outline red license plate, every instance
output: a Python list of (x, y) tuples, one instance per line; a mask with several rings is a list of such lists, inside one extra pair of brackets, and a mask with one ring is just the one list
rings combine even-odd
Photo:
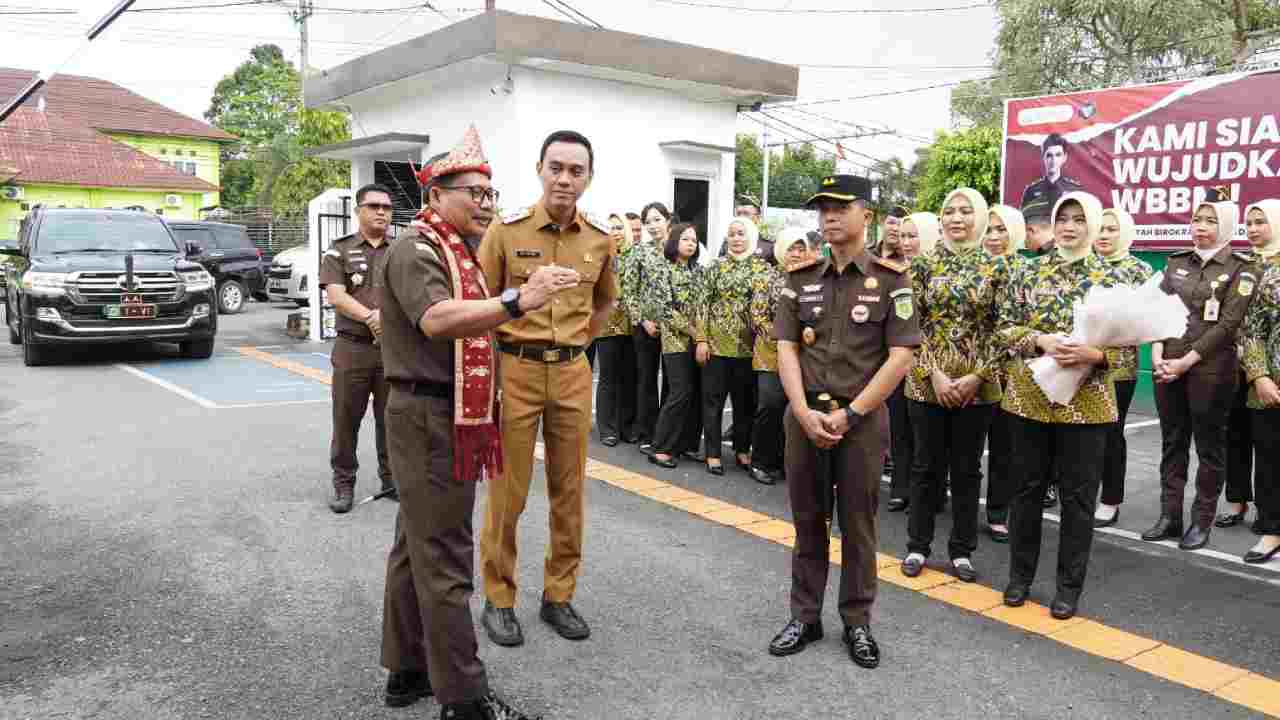
[(154, 318), (156, 314), (156, 305), (147, 305), (131, 304), (129, 305), (120, 305), (121, 317), (126, 318)]

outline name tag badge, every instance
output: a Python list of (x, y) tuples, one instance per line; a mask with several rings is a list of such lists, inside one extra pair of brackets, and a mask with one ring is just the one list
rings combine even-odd
[(822, 288), (821, 284), (803, 285), (803, 292), (808, 293), (821, 292)]
[(1178, 268), (1175, 273), (1180, 277), (1184, 277), (1188, 275), (1189, 271), (1182, 268)]
[(858, 295), (857, 298), (859, 302), (880, 302), (881, 300), (880, 296), (876, 295)]
[(537, 258), (541, 257), (542, 253), (540, 250), (532, 249), (516, 249), (516, 258)]
[(1205, 303), (1203, 316), (1204, 322), (1215, 322), (1219, 320), (1220, 302), (1217, 298), (1212, 298)]
[(808, 295), (800, 296), (799, 301), (802, 302), (820, 302), (824, 297), (820, 294), (816, 295)]

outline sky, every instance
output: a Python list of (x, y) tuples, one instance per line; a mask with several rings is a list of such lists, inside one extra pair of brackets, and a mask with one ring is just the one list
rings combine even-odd
[[(997, 27), (994, 8), (977, 0), (571, 0), (570, 4), (604, 27), (801, 66), (800, 102), (890, 93), (985, 76)], [(104, 78), (188, 115), (202, 118), (216, 83), (246, 59), (253, 45), (277, 43), (296, 65), (299, 57), (299, 31), (291, 15), (297, 0), (249, 6), (127, 13), (95, 41), (82, 47), (83, 33), (118, 0), (0, 0), (0, 66), (65, 72)], [(760, 133), (758, 118), (774, 126), (771, 137), (791, 140), (859, 133), (844, 122), (869, 125), (899, 133), (841, 141), (851, 164), (898, 156), (909, 166), (916, 147), (927, 144), (936, 131), (950, 128), (949, 87), (804, 107), (800, 109), (770, 111), (773, 119), (744, 113), (739, 121), (740, 132)], [(314, 0), (316, 11), (310, 22), (312, 68), (326, 69), (380, 49), (434, 31), (479, 12), (484, 0), (435, 0), (433, 12), (416, 0)], [(497, 0), (498, 9), (568, 21), (545, 0)], [(245, 0), (138, 0), (135, 9), (212, 5)], [(58, 10), (77, 12), (57, 15), (18, 15), (13, 13)], [(816, 143), (823, 153), (833, 150), (831, 143)], [(890, 13), (854, 13), (850, 10), (886, 10)], [(840, 14), (811, 12), (838, 9)]]

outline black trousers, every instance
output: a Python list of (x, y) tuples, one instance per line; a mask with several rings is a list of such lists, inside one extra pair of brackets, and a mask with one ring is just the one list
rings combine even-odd
[(651, 442), (654, 438), (655, 428), (659, 410), (659, 389), (658, 382), (659, 370), (663, 363), (660, 340), (650, 336), (638, 325), (633, 328), (632, 337), (636, 368), (635, 393), (635, 410), (634, 421), (630, 431), (637, 443)]
[(600, 437), (619, 437), (630, 432), (635, 415), (635, 391), (636, 361), (633, 338), (629, 335), (598, 338), (595, 343), (599, 359), (599, 375), (595, 401), (597, 429)]
[(787, 403), (778, 372), (756, 371), (757, 401), (751, 441), (753, 465), (768, 471), (776, 471), (783, 467), (783, 416)]
[(1123, 432), (1127, 416), (1136, 388), (1136, 380), (1116, 381), (1115, 386), (1119, 413), (1117, 422), (1109, 426), (1106, 440), (1100, 502), (1107, 505), (1117, 506), (1123, 503), (1125, 481), (1127, 470), (1127, 441)]
[(893, 463), (890, 493), (891, 499), (906, 499), (910, 497), (910, 488), (913, 458), (914, 439), (904, 381), (893, 392), (886, 401), (889, 415), (890, 429), (890, 453)]
[(914, 437), (914, 448), (908, 530), (908, 551), (929, 557), (936, 524), (935, 504), (942, 482), (950, 474), (953, 522), (948, 548), (951, 559), (969, 558), (976, 549), (978, 505), (982, 477), (981, 458), (994, 405), (972, 405), (968, 407), (952, 409), (933, 404), (907, 400)]
[(705, 452), (707, 458), (720, 458), (722, 447), (722, 424), (724, 404), (727, 397), (731, 398), (733, 407), (732, 424), (732, 440), (735, 453), (746, 454), (751, 451), (752, 428), (756, 412), (755, 381), (751, 358), (732, 358), (712, 355), (703, 373), (702, 418), (706, 445)]
[(652, 440), (655, 452), (675, 456), (687, 450), (696, 450), (701, 429), (701, 415), (698, 409), (700, 393), (700, 369), (695, 361), (694, 351), (662, 354), (663, 370), (669, 380), (668, 390), (663, 398), (654, 434)]
[(1190, 520), (1201, 527), (1209, 527), (1214, 519), (1218, 497), (1222, 490), (1226, 473), (1227, 437), (1227, 421), (1235, 397), (1237, 372), (1233, 369), (1230, 375), (1223, 377), (1208, 373), (1197, 373), (1195, 367), (1175, 382), (1155, 385), (1155, 396), (1162, 432), (1161, 480), (1162, 484), (1162, 513), (1177, 521), (1182, 521), (1185, 488), (1188, 480), (1190, 445), (1194, 437), (1199, 464), (1196, 479), (1196, 497)]
[(1251, 410), (1252, 428), (1253, 436), (1256, 442), (1257, 463), (1256, 496), (1255, 500), (1258, 511), (1258, 529), (1265, 535), (1280, 535), (1280, 410)]
[(995, 525), (1006, 525), (1008, 521), (1009, 507), (1016, 490), (1016, 481), (1011, 473), (1012, 455), (1015, 449), (1011, 446), (1009, 425), (1013, 416), (997, 406), (993, 413), (987, 440), (989, 453), (988, 458), (987, 477), (986, 512), (988, 524)]
[(1018, 483), (1009, 518), (1011, 561), (1010, 584), (1030, 585), (1034, 581), (1040, 553), (1043, 516), (1043, 499), (1049, 483), (1056, 481), (1061, 505), (1061, 518), (1057, 575), (1057, 592), (1069, 600), (1077, 600), (1084, 586), (1093, 537), (1093, 519), (1102, 469), (1108, 424), (1047, 424), (1012, 415), (1008, 423), (1010, 442), (1014, 450), (1011, 470)]
[(1227, 447), (1225, 497), (1228, 502), (1237, 503), (1246, 503), (1254, 500), (1254, 462), (1255, 444), (1252, 429), (1252, 411), (1247, 407), (1248, 385), (1242, 374), (1236, 396), (1228, 420), (1228, 443)]

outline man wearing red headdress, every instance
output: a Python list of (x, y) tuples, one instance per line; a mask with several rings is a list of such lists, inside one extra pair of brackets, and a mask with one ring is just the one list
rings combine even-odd
[(388, 706), (403, 707), (433, 693), (442, 706), (441, 720), (520, 720), (526, 717), (492, 693), (478, 650), (468, 602), (474, 590), (474, 536), (472, 519), (478, 482), (497, 477), (502, 471), (496, 348), (492, 330), (515, 316), (542, 308), (556, 293), (577, 286), (576, 273), (562, 268), (543, 268), (532, 274), (516, 297), (490, 297), (488, 282), (476, 258), (479, 241), (492, 219), (498, 196), (474, 126), (459, 146), (418, 173), (428, 204), (412, 224), (417, 234), (394, 245), (379, 277), (383, 310), (381, 346), (386, 376), (391, 389), (386, 412), (388, 447), (401, 498), (395, 541), (388, 558), (384, 604), (382, 663), (390, 672), (385, 697)]

